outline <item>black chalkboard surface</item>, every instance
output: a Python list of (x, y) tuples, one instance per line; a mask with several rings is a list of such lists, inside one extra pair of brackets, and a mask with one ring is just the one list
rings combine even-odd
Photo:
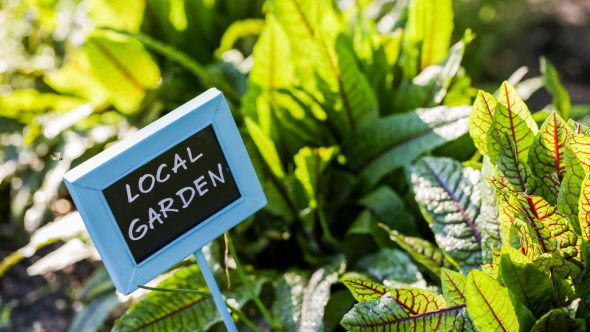
[(110, 208), (135, 260), (138, 264), (163, 247), (202, 222), (220, 210), (238, 199), (241, 195), (226, 161), (212, 126), (209, 126), (195, 134), (154, 158), (104, 189), (103, 193)]

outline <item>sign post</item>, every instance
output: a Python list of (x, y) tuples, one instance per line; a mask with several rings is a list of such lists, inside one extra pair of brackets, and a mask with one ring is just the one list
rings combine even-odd
[(224, 321), (226, 327), (229, 332), (237, 332), (237, 329), (232, 319), (224, 302), (222, 295), (214, 278), (214, 276), (209, 267), (205, 257), (201, 249), (198, 249), (194, 254), (207, 284), (210, 290), (210, 292), (217, 308)]
[(181, 260), (194, 253), (221, 316), (229, 331), (237, 331), (222, 297), (213, 275), (202, 253), (201, 248), (264, 206), (266, 199), (228, 106), (222, 94), (217, 89), (211, 89), (66, 173), (64, 180), (94, 243), (118, 291), (129, 294)]

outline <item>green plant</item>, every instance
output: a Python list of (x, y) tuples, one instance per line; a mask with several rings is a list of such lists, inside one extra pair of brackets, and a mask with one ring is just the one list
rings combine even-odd
[[(480, 170), (447, 158), (425, 157), (412, 166), (409, 171), (417, 201), (435, 236), (436, 242), (444, 256), (433, 268), (421, 261), (432, 262), (431, 256), (412, 250), (421, 246), (408, 247), (415, 240), (388, 229), (391, 239), (440, 277), (442, 296), (435, 292), (408, 288), (396, 289), (380, 285), (361, 277), (344, 277), (343, 282), (359, 302), (342, 320), (342, 325), (349, 330), (406, 330), (420, 328), (439, 330), (460, 330), (549, 331), (553, 330), (584, 331), (588, 317), (587, 296), (589, 283), (585, 271), (588, 261), (588, 187), (588, 149), (590, 138), (588, 128), (571, 120), (566, 121), (568, 107), (550, 113), (539, 128), (525, 104), (506, 81), (495, 95), (479, 91), (470, 116), (470, 133), (479, 152), (484, 156)], [(560, 91), (559, 100), (563, 100), (563, 90), (554, 74), (551, 91)], [(448, 266), (463, 272), (459, 273), (442, 266), (445, 259)]]

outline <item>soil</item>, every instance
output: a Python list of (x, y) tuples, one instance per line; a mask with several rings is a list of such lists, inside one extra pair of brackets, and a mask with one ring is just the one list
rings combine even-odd
[[(76, 292), (97, 267), (99, 263), (85, 260), (69, 266), (62, 270), (46, 273), (42, 275), (29, 276), (26, 271), (27, 267), (34, 263), (46, 254), (58, 248), (63, 243), (57, 243), (41, 250), (33, 256), (22, 261), (8, 270), (0, 280), (0, 308), (6, 306), (11, 308), (7, 326), (0, 321), (0, 331), (58, 331), (66, 331), (75, 314), (75, 307), (81, 305), (74, 300)], [(0, 260), (9, 254), (8, 248), (0, 248)]]

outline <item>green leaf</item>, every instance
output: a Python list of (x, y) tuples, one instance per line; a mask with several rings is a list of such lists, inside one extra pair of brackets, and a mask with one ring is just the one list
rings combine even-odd
[(437, 246), (430, 242), (421, 238), (405, 236), (397, 231), (389, 229), (386, 225), (380, 224), (379, 226), (389, 233), (390, 238), (404, 250), (418, 263), (422, 265), (430, 271), (436, 277), (440, 276), (440, 271), (441, 267), (449, 265), (445, 258), (445, 257), (441, 250)]
[(490, 158), (484, 156), (481, 172), (482, 177), (480, 180), (479, 185), (482, 199), (479, 213), (475, 220), (475, 222), (481, 230), (482, 240), (482, 260), (484, 264), (490, 264), (493, 260), (493, 253), (500, 250), (501, 244), (501, 240), (500, 223), (498, 215), (498, 210), (496, 198), (495, 189), (486, 179), (492, 176), (493, 168), (489, 159)]
[(497, 102), (494, 96), (480, 89), (474, 102), (471, 114), (469, 118), (469, 133), (475, 145), (481, 154), (488, 155), (487, 136), (493, 122), (493, 117)]
[(280, 179), (285, 178), (285, 175), (282, 164), (277, 151), (274, 143), (261, 129), (256, 122), (247, 117), (243, 120), (245, 120), (246, 127), (250, 136), (254, 142), (262, 157), (267, 164), (270, 169), (275, 176)]
[(348, 157), (348, 161), (353, 168), (361, 169), (361, 182), (366, 188), (370, 188), (380, 181), (383, 177), (401, 167), (408, 165), (422, 154), (457, 138), (461, 136), (467, 132), (467, 124), (470, 107), (455, 107), (451, 108), (442, 106), (429, 109), (420, 109), (402, 114), (384, 117), (377, 121), (360, 129), (356, 135), (352, 135), (344, 144), (346, 148), (345, 153)]
[(580, 268), (577, 262), (568, 260), (558, 253), (551, 253), (549, 254), (544, 254), (534, 260), (533, 264), (550, 279), (554, 287), (554, 298), (553, 300), (554, 306), (564, 306), (568, 304), (576, 297), (574, 281), (578, 280), (580, 273)]
[(527, 184), (531, 184), (531, 171), (527, 164), (519, 155), (520, 151), (518, 145), (510, 135), (510, 134), (493, 127), (488, 137), (490, 144), (489, 148), (493, 150), (494, 157), (491, 157), (492, 161), (495, 161), (497, 171), (499, 171), (502, 176), (503, 180), (518, 192), (527, 192)]
[(557, 199), (558, 209), (560, 212), (567, 216), (571, 224), (574, 228), (579, 230), (580, 224), (578, 220), (579, 208), (578, 209), (582, 182), (586, 176), (587, 167), (576, 157), (576, 151), (580, 151), (584, 144), (590, 145), (590, 140), (585, 138), (580, 134), (574, 134), (565, 147), (564, 158), (564, 163), (566, 167)]
[(446, 268), (441, 268), (441, 282), (443, 295), (446, 302), (448, 306), (465, 305), (465, 289), (466, 277), (462, 274), (451, 270)]
[(289, 87), (293, 82), (295, 71), (294, 64), (290, 61), (291, 53), (291, 47), (288, 41), (287, 35), (273, 15), (268, 15), (264, 29), (254, 48), (252, 57), (254, 62), (249, 78), (250, 82), (260, 87), (264, 90), (274, 90)]
[(171, 0), (170, 3), (169, 20), (173, 27), (178, 31), (182, 31), (186, 30), (187, 26), (187, 18), (184, 4), (184, 0)]
[(578, 210), (579, 210), (579, 214), (578, 218), (580, 225), (582, 237), (585, 241), (590, 241), (590, 175), (585, 177), (581, 184), (579, 203)]
[(324, 309), (329, 299), (331, 286), (338, 281), (338, 275), (343, 272), (345, 265), (341, 260), (328, 266), (315, 271), (307, 281), (303, 274), (295, 273), (288, 273), (283, 276), (276, 287), (275, 303), (273, 305), (273, 314), (282, 325), (286, 331), (297, 331), (304, 330), (323, 331), (323, 323)]
[(132, 32), (138, 32), (144, 16), (144, 11), (146, 4), (146, 0), (91, 0), (89, 14), (94, 24), (98, 27), (106, 27), (125, 30)]
[(359, 200), (360, 204), (369, 210), (376, 219), (390, 227), (399, 231), (405, 234), (412, 234), (416, 232), (416, 225), (414, 216), (407, 210), (404, 202), (400, 196), (388, 186), (382, 186), (367, 195), (366, 195)]
[(67, 61), (62, 67), (55, 71), (47, 73), (44, 77), (44, 82), (48, 84), (53, 89), (63, 94), (68, 94), (81, 97), (89, 101), (98, 106), (106, 102), (109, 94), (107, 88), (103, 87), (99, 81), (92, 75), (89, 61), (84, 52), (77, 50), (68, 53)]
[[(496, 106), (491, 131), (488, 135), (488, 151), (491, 162), (496, 163), (497, 159), (503, 148), (499, 139), (507, 136), (509, 140), (514, 146), (516, 156), (524, 162), (527, 161), (529, 149), (534, 140), (536, 131), (530, 128), (526, 120), (516, 112), (514, 104), (512, 109), (507, 107), (500, 101)], [(536, 125), (530, 114), (526, 114), (527, 117)], [(528, 112), (527, 108), (524, 112)]]
[[(171, 330), (181, 330), (206, 331), (217, 322), (221, 322), (221, 318), (211, 297), (201, 294), (181, 292), (162, 292), (152, 291), (138, 302), (132, 305), (128, 311), (117, 321), (113, 329), (115, 331), (146, 330), (150, 331)], [(193, 265), (179, 269), (170, 277), (159, 284), (157, 288), (176, 289), (191, 289), (208, 293), (208, 289), (197, 266)], [(238, 308), (250, 300), (250, 294), (245, 287), (234, 285), (232, 291), (225, 293), (227, 297), (236, 300)], [(253, 282), (256, 294), (260, 292), (263, 283), (263, 279), (258, 279)]]
[(140, 42), (136, 40), (117, 33), (104, 31), (94, 33), (87, 40), (83, 50), (88, 59), (91, 71), (93, 75), (109, 93), (109, 99), (116, 108), (127, 114), (137, 111), (145, 95), (147, 90), (158, 87), (160, 83), (160, 72), (157, 65), (145, 50)]
[(541, 271), (533, 265), (533, 261), (514, 248), (504, 245), (502, 248), (500, 264), (500, 273), (504, 284), (510, 292), (514, 303), (521, 303), (525, 305), (538, 317), (549, 310), (552, 305), (553, 284), (549, 278)]
[(447, 54), (453, 29), (453, 9), (451, 0), (432, 1), (426, 0), (415, 0), (410, 2), (409, 11), (408, 24), (406, 28), (406, 38), (408, 43), (417, 45), (421, 44), (421, 68), (423, 69), (444, 59)]
[(551, 95), (553, 99), (553, 104), (558, 113), (565, 119), (568, 119), (571, 106), (570, 96), (560, 81), (557, 71), (551, 62), (544, 57), (540, 57), (540, 69), (543, 76), (543, 81), (547, 90)]
[(565, 121), (556, 113), (552, 112), (543, 124), (532, 145), (530, 150), (528, 163), (533, 173), (540, 181), (543, 188), (541, 192), (546, 199), (555, 204), (555, 198), (559, 190), (560, 184), (563, 179), (565, 170), (565, 162), (564, 158), (566, 141), (569, 133), (568, 127)]
[(572, 228), (566, 217), (558, 211), (542, 197), (518, 193), (500, 181), (493, 179), (492, 183), (496, 188), (499, 195), (500, 205), (499, 210), (501, 214), (501, 224), (504, 228), (504, 243), (514, 244), (506, 234), (506, 225), (514, 225), (518, 231), (521, 238), (523, 254), (534, 259), (545, 253), (559, 252), (567, 257), (577, 256), (580, 240)]
[[(268, 25), (266, 24), (264, 20), (258, 19), (246, 19), (233, 22), (225, 31), (221, 39), (219, 48), (215, 52), (217, 57), (221, 57), (225, 52), (233, 48), (238, 40), (244, 37), (254, 35), (260, 35)], [(279, 49), (281, 53), (288, 52), (288, 50), (283, 49)], [(256, 48), (261, 43), (260, 38), (255, 47)], [(290, 47), (288, 43), (283, 43), (288, 47)], [(253, 66), (253, 70), (258, 65), (257, 64)], [(283, 44), (281, 40), (276, 41)], [(275, 25), (277, 21), (273, 19)], [(285, 39), (288, 36), (284, 35)]]
[(392, 293), (387, 293), (377, 300), (369, 300), (356, 304), (342, 319), (341, 324), (346, 330), (353, 331), (406, 331), (410, 330), (435, 331), (448, 331), (454, 328), (457, 317), (465, 307), (464, 305), (451, 307), (434, 309), (427, 312), (421, 310), (436, 308), (435, 302), (431, 302), (433, 298), (426, 297), (424, 293), (416, 294), (421, 296), (414, 298), (409, 298), (415, 303), (420, 304), (421, 312), (415, 314), (411, 314), (405, 311), (399, 300)]
[(512, 303), (507, 289), (503, 287), (495, 280), (483, 272), (476, 270), (472, 270), (468, 276), (465, 288), (465, 293), (467, 309), (469, 316), (478, 330), (485, 331), (527, 331), (532, 323), (532, 314), (524, 307), (515, 307)]
[(305, 190), (309, 201), (309, 207), (313, 209), (317, 208), (318, 206), (317, 198), (320, 193), (319, 191), (321, 187), (320, 179), (324, 170), (337, 153), (338, 149), (335, 147), (323, 147), (317, 148), (303, 147), (294, 157), (295, 169), (294, 174)]
[(544, 314), (531, 328), (531, 332), (542, 332), (565, 331), (570, 331), (572, 332), (577, 331), (581, 332), (586, 330), (586, 325), (583, 319), (576, 319), (572, 318), (570, 313), (567, 310), (560, 308), (556, 309), (553, 309)]
[(379, 108), (375, 94), (366, 77), (361, 71), (358, 64), (358, 60), (353, 50), (351, 41), (342, 35), (338, 35), (335, 49), (337, 57), (339, 71), (336, 75), (338, 79), (339, 85), (340, 97), (343, 111), (347, 118), (344, 126), (339, 126), (343, 132), (348, 133), (350, 129), (354, 130), (365, 123), (370, 123), (377, 119)]
[(81, 310), (77, 312), (68, 330), (71, 332), (78, 332), (76, 331), (84, 332), (88, 331), (89, 332), (99, 331), (109, 316), (111, 312), (120, 306), (120, 302), (116, 293), (111, 291), (110, 293), (102, 295), (94, 300), (89, 304), (84, 306)]
[[(517, 92), (513, 86), (509, 83), (505, 81), (500, 88), (497, 99), (498, 102), (506, 107), (510, 113), (514, 113), (514, 114), (522, 119), (526, 123), (526, 127), (535, 134), (538, 132), (538, 127), (527, 106), (524, 102), (519, 96)], [(503, 117), (509, 120), (511, 116), (514, 120), (514, 115), (509, 115), (505, 112), (501, 112), (503, 113)], [(517, 127), (516, 123), (515, 125), (509, 127)]]
[(391, 288), (372, 282), (365, 278), (358, 276), (349, 276), (345, 275), (341, 280), (341, 281), (349, 290), (355, 299), (359, 302), (370, 300), (378, 299), (391, 290)]
[(412, 262), (410, 257), (404, 252), (400, 250), (391, 248), (382, 248), (377, 253), (366, 256), (357, 262), (357, 266), (365, 271), (368, 275), (377, 280), (385, 282), (391, 287), (401, 287), (413, 285), (409, 287), (416, 287), (416, 284), (426, 284), (416, 265)]
[(411, 180), (418, 205), (433, 231), (438, 245), (446, 254), (454, 259), (462, 269), (468, 269), (479, 266), (482, 262), (481, 249), (481, 233), (476, 224), (475, 219), (479, 212), (481, 200), (479, 189), (480, 172), (469, 168), (463, 168), (460, 162), (445, 158), (424, 157), (411, 167)]

